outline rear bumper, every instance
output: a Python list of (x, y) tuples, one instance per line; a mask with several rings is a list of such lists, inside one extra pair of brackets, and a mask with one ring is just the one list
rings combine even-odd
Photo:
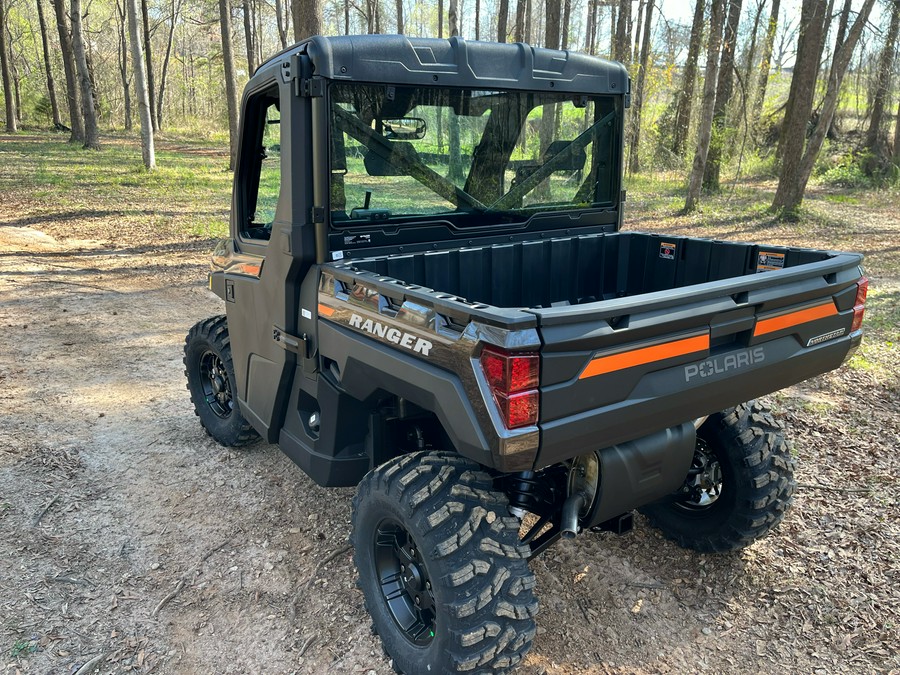
[(855, 334), (811, 347), (802, 347), (791, 335), (763, 344), (764, 358), (739, 370), (723, 370), (717, 373), (715, 366), (702, 368), (708, 375), (699, 378), (695, 374), (708, 358), (646, 374), (624, 400), (589, 411), (541, 423), (541, 445), (534, 468), (539, 468), (563, 461), (583, 453), (632, 440), (778, 390), (839, 367), (847, 357), (859, 344), (862, 335)]

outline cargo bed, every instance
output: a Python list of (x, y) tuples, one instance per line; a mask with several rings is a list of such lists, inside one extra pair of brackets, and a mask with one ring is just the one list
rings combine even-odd
[[(474, 359), (481, 346), (461, 339), (478, 333), (472, 326), (498, 327), (520, 347), (540, 351), (540, 449), (534, 461), (538, 467), (567, 459), (582, 449), (621, 443), (790, 385), (839, 366), (859, 341), (859, 334), (850, 334), (862, 256), (856, 254), (639, 233), (608, 233), (346, 260), (324, 265), (321, 301), (327, 307), (355, 306), (369, 310), (385, 324), (431, 331), (436, 346), (426, 360), (454, 372), (466, 382), (472, 373), (457, 359), (461, 350)], [(349, 314), (330, 317), (344, 324)]]

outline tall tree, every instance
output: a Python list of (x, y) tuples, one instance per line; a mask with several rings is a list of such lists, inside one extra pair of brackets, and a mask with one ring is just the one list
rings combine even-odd
[(825, 5), (819, 0), (803, 0), (801, 8), (800, 29), (797, 52), (777, 154), (784, 162), (783, 171), (787, 171), (789, 175), (797, 175), (806, 134), (806, 130), (812, 109), (820, 60), (823, 45), (822, 36), (824, 21)]
[(563, 0), (563, 12), (561, 28), (560, 47), (562, 49), (568, 49), (569, 45), (569, 34), (571, 18), (571, 0)]
[(150, 111), (153, 129), (154, 131), (158, 131), (158, 123), (156, 117), (155, 92), (155, 82), (151, 46), (151, 39), (152, 35), (149, 21), (148, 0), (141, 0), (141, 9), (143, 25), (144, 53), (146, 68), (146, 76), (149, 95)]
[[(644, 16), (644, 11), (646, 4), (646, 0), (640, 0), (638, 5), (637, 24), (634, 34), (634, 41), (633, 54), (629, 54), (626, 61), (629, 64), (633, 63), (639, 59), (643, 20)], [(629, 37), (631, 31), (629, 27)]]
[(706, 68), (698, 132), (697, 146), (690, 175), (685, 207), (686, 212), (695, 211), (699, 205), (703, 176), (710, 143), (715, 105), (719, 59), (725, 12), (725, 4), (713, 1), (711, 5)]
[[(276, 17), (277, 30), (281, 49), (285, 49), (287, 45), (287, 39), (283, 16), (284, 12), (282, 0), (274, 0), (274, 5)], [(346, 14), (349, 23), (349, 0), (344, 0), (344, 10)]]
[(766, 93), (774, 46), (778, 25), (780, 5), (780, 0), (772, 0), (771, 9), (767, 23), (766, 32), (758, 73), (758, 79), (753, 103), (750, 107), (750, 117), (748, 121), (749, 128), (756, 134), (759, 119)]
[(818, 119), (803, 152), (804, 133), (799, 132), (800, 140), (798, 151), (802, 151), (802, 155), (797, 158), (789, 157), (786, 149), (778, 185), (772, 208), (787, 215), (795, 213), (802, 201), (808, 181), (836, 109), (842, 83), (852, 56), (876, 0), (865, 0), (853, 25), (839, 49), (830, 73), (825, 96), (823, 100)]
[(516, 7), (514, 35), (514, 40), (517, 42), (526, 42), (527, 40), (525, 34), (525, 22), (526, 0), (516, 0)]
[[(590, 54), (594, 54), (592, 40), (594, 30), (595, 20), (594, 12), (596, 0), (587, 0), (587, 12), (585, 38), (585, 51)], [(612, 58), (615, 59), (615, 42), (614, 39), (610, 41), (613, 45), (612, 50)]]
[(170, 60), (173, 46), (175, 31), (181, 7), (181, 0), (171, 0), (171, 15), (167, 41), (167, 45), (160, 76), (159, 94), (156, 101), (156, 114), (157, 124), (159, 129), (163, 129), (163, 117), (166, 86)]
[(50, 102), (54, 127), (58, 129), (62, 124), (56, 93), (55, 83), (52, 71), (51, 63), (49, 42), (42, 0), (36, 0), (42, 45), (42, 49), (47, 82), (48, 94)]
[(130, 91), (130, 79), (127, 66), (129, 57), (127, 12), (126, 0), (121, 3), (117, 0), (116, 5), (119, 20), (118, 25), (119, 32), (118, 65), (123, 91), (124, 113), (124, 124), (125, 130), (130, 132), (133, 128), (132, 113), (132, 107)]
[(890, 87), (897, 41), (900, 24), (900, 0), (893, 0), (890, 22), (879, 61), (877, 73), (876, 90), (872, 101), (869, 124), (866, 135), (864, 145), (873, 155), (874, 163), (873, 168), (886, 158), (887, 139), (882, 130), (882, 125)]
[(756, 0), (756, 7), (754, 12), (752, 25), (744, 58), (743, 79), (746, 87), (749, 82), (755, 60), (759, 36), (759, 31), (766, 2), (766, 0)]
[(639, 68), (636, 86), (632, 104), (632, 133), (629, 151), (629, 169), (630, 173), (636, 173), (640, 170), (639, 151), (641, 127), (641, 116), (649, 62), (654, 0), (649, 0), (646, 5), (644, 20), (644, 30), (641, 45)]
[[(230, 154), (229, 168), (233, 170), (236, 162), (238, 127), (238, 107), (236, 78), (234, 62), (232, 35), (231, 7), (230, 0), (219, 0), (220, 27), (226, 92), (226, 102), (229, 124)], [(297, 29), (297, 25), (295, 20), (295, 32)]]
[(156, 165), (155, 158), (154, 133), (152, 121), (147, 79), (145, 75), (140, 33), (138, 26), (138, 17), (137, 0), (125, 0), (130, 41), (131, 45), (132, 65), (134, 76), (140, 123), (142, 154), (143, 163), (147, 170), (154, 170)]
[(6, 124), (6, 131), (10, 133), (17, 133), (17, 118), (16, 99), (13, 88), (8, 48), (6, 37), (7, 25), (6, 0), (0, 0), (0, 71), (2, 71), (2, 80), (5, 104)]
[(71, 13), (70, 18), (72, 29), (72, 38), (75, 61), (80, 87), (81, 103), (85, 134), (83, 148), (88, 149), (100, 150), (99, 135), (93, 85), (91, 80), (86, 53), (83, 33), (81, 9), (81, 0), (71, 0)]
[(631, 50), (631, 14), (632, 0), (620, 0), (619, 10), (617, 19), (615, 43), (615, 58), (627, 66), (630, 64)]
[(65, 0), (53, 0), (53, 4), (55, 13), (60, 44), (60, 49), (66, 81), (67, 106), (69, 111), (71, 132), (69, 142), (83, 142), (85, 137), (84, 124), (80, 109), (80, 100), (72, 41), (69, 29), (65, 5)]
[[(396, 0), (395, 4), (396, 8), (397, 33), (401, 35), (404, 34), (404, 23), (403, 0)], [(477, 22), (476, 24), (476, 32), (477, 30)], [(476, 37), (477, 40), (477, 34)]]
[(734, 89), (734, 76), (736, 44), (743, 0), (730, 0), (722, 47), (713, 124), (713, 135), (704, 175), (703, 186), (706, 190), (714, 191), (719, 189), (721, 164), (723, 151), (724, 137), (727, 132), (727, 113)]
[[(317, 0), (291, 0), (293, 18), (294, 38), (296, 43), (311, 36), (322, 34), (323, 23), (321, 2)], [(374, 18), (377, 11), (377, 3), (375, 11), (371, 12), (370, 22), (374, 31)]]
[(481, 10), (481, 0), (475, 0), (475, 13), (474, 22), (475, 26), (474, 28), (475, 40), (480, 40), (480, 32)]
[(688, 51), (681, 86), (675, 95), (676, 100), (671, 151), (679, 157), (684, 153), (690, 123), (697, 72), (697, 67), (702, 41), (706, 0), (696, 0)]
[(497, 27), (497, 42), (503, 43), (507, 42), (508, 36), (508, 32), (507, 28), (509, 8), (509, 0), (499, 0)]
[(249, 0), (242, 0), (242, 9), (246, 51), (248, 67), (248, 74), (251, 75), (256, 70), (255, 56), (254, 35), (252, 14)]

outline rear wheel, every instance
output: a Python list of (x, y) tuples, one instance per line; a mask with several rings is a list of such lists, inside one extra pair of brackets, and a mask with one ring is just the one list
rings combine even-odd
[(360, 587), (375, 628), (396, 671), (404, 673), (504, 672), (518, 663), (529, 648), (534, 636), (537, 604), (533, 594), (534, 578), (527, 564), (528, 549), (518, 542), (519, 521), (509, 516), (506, 496), (493, 490), (491, 477), (467, 460), (448, 452), (420, 452), (396, 458), (369, 473), (363, 480), (353, 503), (353, 542)]
[(193, 326), (186, 337), (183, 360), (188, 389), (197, 414), (203, 427), (213, 439), (225, 446), (241, 446), (258, 439), (258, 434), (240, 413), (235, 395), (236, 387), (226, 316), (216, 316), (202, 321)]
[(755, 400), (710, 416), (698, 431), (697, 445), (690, 473), (678, 496), (646, 506), (641, 509), (655, 527), (683, 547), (705, 552), (736, 550), (742, 548), (764, 536), (781, 522), (791, 503), (795, 485), (793, 478), (794, 464), (780, 427), (766, 407)]

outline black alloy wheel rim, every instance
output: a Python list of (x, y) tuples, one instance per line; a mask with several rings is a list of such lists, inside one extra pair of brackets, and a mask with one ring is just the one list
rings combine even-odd
[(374, 561), (379, 590), (392, 618), (403, 635), (416, 646), (428, 646), (435, 638), (435, 604), (432, 586), (425, 563), (411, 535), (401, 524), (392, 519), (384, 519), (376, 529), (374, 543)]
[(233, 410), (233, 400), (228, 373), (219, 355), (212, 351), (207, 350), (201, 357), (199, 363), (199, 369), (200, 381), (205, 399), (210, 408), (217, 417), (228, 418)]
[(692, 511), (705, 511), (713, 507), (722, 494), (724, 480), (721, 463), (713, 450), (706, 441), (698, 437), (694, 455), (689, 473), (688, 492), (682, 500), (676, 502), (680, 507)]

